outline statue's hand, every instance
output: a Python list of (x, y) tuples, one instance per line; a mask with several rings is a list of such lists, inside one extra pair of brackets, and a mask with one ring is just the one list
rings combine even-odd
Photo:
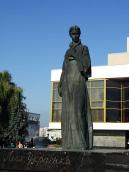
[(81, 75), (85, 78), (86, 82), (88, 79), (85, 71), (81, 71)]
[(62, 96), (62, 87), (60, 83), (58, 85), (58, 93), (61, 98)]
[(72, 56), (69, 56), (68, 58), (69, 60), (73, 60), (76, 59)]

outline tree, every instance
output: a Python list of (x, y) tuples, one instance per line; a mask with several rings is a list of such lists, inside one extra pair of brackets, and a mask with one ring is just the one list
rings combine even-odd
[(2, 71), (4, 72), (0, 72), (0, 140), (4, 139), (7, 142), (15, 142), (18, 140), (24, 140), (25, 136), (27, 133), (27, 121), (28, 117), (27, 116), (28, 114), (26, 110), (26, 105), (24, 102), (25, 97), (23, 95), (23, 90), (15, 84), (12, 80), (11, 74), (7, 71)]

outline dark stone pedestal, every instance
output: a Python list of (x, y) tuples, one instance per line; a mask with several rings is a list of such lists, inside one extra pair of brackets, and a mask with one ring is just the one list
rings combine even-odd
[(46, 149), (42, 150), (30, 149), (0, 149), (0, 172), (53, 172), (119, 172), (129, 172), (129, 151), (121, 150), (101, 150), (79, 151), (74, 150), (72, 151), (52, 150)]

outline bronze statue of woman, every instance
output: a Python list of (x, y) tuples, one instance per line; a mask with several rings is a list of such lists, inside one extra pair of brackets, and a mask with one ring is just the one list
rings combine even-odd
[(91, 62), (88, 48), (86, 45), (82, 45), (80, 38), (81, 31), (79, 27), (77, 26), (72, 26), (69, 30), (69, 34), (72, 40), (72, 41), (69, 48), (66, 52), (63, 64), (61, 78), (58, 86), (58, 90), (59, 94), (62, 98), (62, 112), (61, 116), (62, 138), (62, 148), (65, 149), (77, 149), (81, 150), (90, 149), (92, 148), (93, 135), (92, 118), (91, 113), (88, 93), (87, 88), (87, 81), (89, 76), (90, 78), (91, 74)]

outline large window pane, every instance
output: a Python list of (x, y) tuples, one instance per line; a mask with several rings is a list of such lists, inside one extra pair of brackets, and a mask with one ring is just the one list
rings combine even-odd
[(62, 103), (60, 102), (61, 103), (55, 102), (57, 103), (53, 103), (53, 107), (54, 111), (56, 109), (62, 109)]
[(57, 88), (56, 90), (53, 90), (53, 102), (61, 102), (61, 98), (58, 93), (58, 92)]
[(120, 110), (121, 106), (121, 102), (119, 101), (113, 101), (107, 100), (106, 105), (107, 108), (119, 108)]
[(106, 85), (106, 87), (112, 87), (117, 88), (121, 88), (121, 81), (116, 81), (118, 80), (114, 81), (116, 80), (107, 80)]
[(92, 101), (99, 100), (103, 100), (104, 98), (104, 92), (103, 88), (91, 88), (91, 101), (94, 100)]
[(87, 83), (86, 81), (87, 87), (87, 88), (91, 87), (91, 81), (89, 79)]
[(104, 122), (104, 113), (103, 109), (92, 109), (92, 118), (93, 122)]
[(123, 112), (123, 122), (129, 122), (129, 109), (124, 109)]
[(53, 82), (53, 90), (52, 94), (53, 92), (52, 99), (52, 122), (60, 122), (61, 120), (61, 114), (62, 102), (62, 98), (59, 96), (58, 91), (58, 82)]
[(129, 87), (129, 80), (124, 80), (126, 81), (122, 81), (123, 85), (123, 87), (127, 87), (125, 88)]
[(129, 122), (129, 80), (125, 81), (123, 83), (123, 93), (122, 94), (123, 98), (123, 102), (122, 106), (123, 110), (122, 112), (123, 118), (123, 122)]
[(118, 109), (107, 109), (106, 112), (106, 121), (109, 122), (120, 122), (121, 120), (121, 111)]
[(95, 108), (102, 107), (103, 109), (104, 103), (103, 101), (102, 101), (98, 101), (100, 102), (91, 102), (91, 107), (97, 107)]
[(57, 89), (58, 85), (58, 82), (53, 82), (53, 89)]
[[(104, 85), (104, 80), (90, 80), (87, 85), (88, 87), (88, 91), (90, 99), (92, 113), (93, 121), (96, 122), (104, 122), (104, 87), (103, 89)], [(100, 109), (97, 108), (102, 108)]]
[(129, 87), (123, 87), (123, 101), (128, 101), (129, 99)]
[(123, 109), (129, 108), (129, 100), (125, 100), (123, 103)]
[(53, 97), (52, 95), (53, 99), (52, 101), (55, 102), (61, 102), (62, 100), (58, 93), (58, 82), (53, 82)]
[(91, 87), (96, 87), (103, 88), (104, 86), (104, 81), (102, 80), (92, 80), (91, 83)]
[(52, 122), (60, 122), (61, 120), (61, 110), (53, 110), (52, 113), (53, 114), (52, 117)]
[(107, 100), (117, 101), (121, 101), (121, 89), (113, 88), (107, 88), (107, 93), (106, 91), (107, 95), (106, 93), (107, 97)]

